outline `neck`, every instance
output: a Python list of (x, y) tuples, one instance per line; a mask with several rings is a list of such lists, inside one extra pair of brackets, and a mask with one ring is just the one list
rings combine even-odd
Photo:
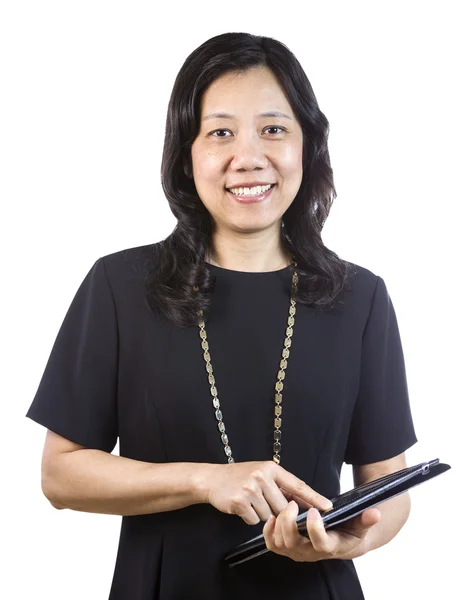
[(213, 265), (232, 270), (248, 272), (265, 272), (278, 270), (284, 268), (292, 263), (292, 255), (281, 246), (279, 235), (266, 237), (265, 235), (260, 235), (255, 238), (246, 239), (245, 236), (236, 237), (218, 234), (213, 234), (212, 247), (209, 251), (206, 261)]

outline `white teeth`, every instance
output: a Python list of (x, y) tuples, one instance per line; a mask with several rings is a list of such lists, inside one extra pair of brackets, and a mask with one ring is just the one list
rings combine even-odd
[(270, 185), (258, 186), (250, 188), (229, 188), (229, 191), (236, 195), (247, 195), (254, 196), (267, 191), (272, 187), (271, 183)]

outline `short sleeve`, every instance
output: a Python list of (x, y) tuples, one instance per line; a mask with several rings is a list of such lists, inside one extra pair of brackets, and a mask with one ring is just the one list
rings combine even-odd
[(99, 258), (88, 272), (78, 289), (58, 332), (35, 396), (26, 416), (67, 439), (87, 447), (111, 452), (116, 445), (118, 433), (117, 418), (118, 338), (117, 318), (113, 295), (108, 281), (103, 258)]
[(386, 460), (400, 454), (417, 442), (410, 406), (404, 357), (395, 311), (384, 281), (381, 277), (377, 277), (371, 308), (363, 335), (359, 391), (351, 421), (344, 461), (348, 464), (362, 465)]

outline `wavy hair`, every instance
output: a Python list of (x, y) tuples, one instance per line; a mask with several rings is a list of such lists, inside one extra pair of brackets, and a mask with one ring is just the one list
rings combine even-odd
[[(178, 219), (175, 228), (167, 238), (153, 245), (153, 265), (146, 278), (147, 302), (151, 310), (157, 309), (165, 317), (182, 328), (199, 324), (198, 310), (208, 311), (216, 280), (204, 262), (212, 248), (212, 220), (209, 212), (199, 197), (191, 173), (191, 147), (200, 130), (200, 107), (202, 95), (212, 82), (227, 72), (245, 72), (253, 68), (268, 67), (276, 76), (303, 130), (303, 176), (301, 185), (293, 201), (282, 217), (281, 246), (296, 259), (298, 280), (296, 301), (315, 308), (328, 309), (333, 307), (335, 299), (348, 281), (352, 264), (341, 259), (324, 245), (321, 238), (321, 231), (336, 195), (327, 145), (329, 122), (320, 109), (310, 83), (297, 58), (284, 44), (270, 37), (235, 32), (218, 35), (204, 42), (187, 57), (176, 78), (168, 105), (161, 171), (161, 183), (172, 213)], [(198, 286), (201, 293), (195, 294), (194, 286)]]

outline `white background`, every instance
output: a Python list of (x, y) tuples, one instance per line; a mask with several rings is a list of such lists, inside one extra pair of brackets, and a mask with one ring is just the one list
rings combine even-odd
[[(227, 31), (242, 31), (279, 38), (296, 54), (310, 80), (322, 110), (330, 121), (329, 148), (338, 196), (323, 232), (324, 243), (342, 257), (365, 267), (384, 278), (396, 310), (406, 362), (411, 405), (419, 442), (407, 452), (408, 466), (437, 457), (455, 468), (411, 492), (412, 512), (404, 528), (389, 544), (354, 561), (367, 599), (448, 597), (455, 584), (455, 530), (444, 513), (454, 505), (456, 456), (454, 415), (456, 354), (455, 215), (456, 110), (455, 77), (455, 25), (450, 17), (454, 2), (292, 2), (168, 3), (160, 9), (151, 2), (15, 0), (2, 2), (0, 17), (0, 68), (1, 250), (3, 278), (1, 317), (2, 379), (1, 383), (2, 569), (0, 596), (5, 599), (46, 598), (50, 600), (98, 600), (108, 597), (117, 549), (121, 517), (54, 510), (40, 490), (40, 461), (45, 429), (25, 417), (40, 380), (59, 327), (82, 279), (98, 257), (121, 249), (151, 243), (167, 236), (176, 224), (160, 185), (160, 167), (167, 103), (176, 74), (189, 53), (208, 38)], [(351, 467), (343, 465), (342, 491), (352, 487)]]

